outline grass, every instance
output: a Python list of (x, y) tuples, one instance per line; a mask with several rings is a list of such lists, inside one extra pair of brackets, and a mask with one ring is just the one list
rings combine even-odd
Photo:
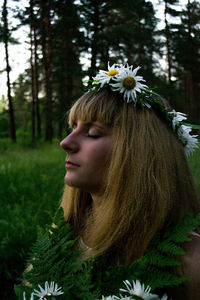
[(37, 230), (37, 225), (44, 226), (52, 221), (52, 217), (59, 205), (64, 183), (63, 179), (65, 172), (64, 161), (65, 155), (64, 151), (60, 148), (58, 142), (54, 142), (53, 146), (45, 144), (40, 147), (32, 148), (23, 148), (13, 145), (9, 149), (0, 153), (0, 202), (1, 206), (0, 215), (0, 282), (5, 288), (0, 290), (0, 299), (16, 299), (13, 295), (13, 284), (20, 279), (20, 275), (25, 267), (25, 261), (27, 257), (30, 246), (36, 238)]
[[(1, 206), (0, 215), (0, 278), (1, 286), (0, 297), (2, 300), (7, 299), (11, 300), (15, 299), (13, 288), (14, 283), (19, 282), (21, 274), (25, 267), (25, 262), (28, 255), (28, 250), (36, 237), (37, 231), (37, 225), (44, 227), (46, 223), (50, 224), (53, 216), (59, 204), (62, 193), (64, 182), (63, 180), (65, 172), (64, 164), (65, 154), (63, 150), (59, 148), (59, 142), (55, 140), (52, 145), (46, 144), (42, 144), (32, 148), (27, 145), (21, 146), (10, 144), (4, 141), (4, 146), (0, 148), (0, 202)], [(199, 196), (200, 194), (200, 149), (188, 159), (194, 178)]]

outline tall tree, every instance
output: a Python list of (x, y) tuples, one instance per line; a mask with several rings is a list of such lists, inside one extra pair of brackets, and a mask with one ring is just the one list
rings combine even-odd
[(195, 1), (191, 2), (188, 0), (187, 6), (182, 19), (184, 26), (186, 30), (187, 52), (187, 61), (185, 62), (186, 80), (186, 84), (185, 88), (186, 96), (187, 110), (189, 114), (193, 117), (196, 122), (200, 122), (199, 110), (200, 108), (199, 101), (200, 103), (200, 98), (199, 94), (200, 90), (199, 86), (200, 70), (200, 23), (199, 17), (200, 13), (200, 3)]
[(112, 1), (115, 8), (114, 12), (115, 12), (116, 17), (111, 19), (113, 19), (112, 34), (116, 33), (115, 34), (115, 42), (112, 48), (115, 55), (117, 48), (121, 51), (122, 58), (124, 61), (137, 66), (138, 65), (142, 66), (142, 71), (145, 77), (150, 84), (154, 83), (154, 76), (153, 72), (156, 65), (155, 57), (155, 53), (159, 53), (160, 45), (159, 40), (157, 37), (157, 28), (156, 30), (157, 20), (155, 14), (154, 7), (150, 1), (142, 0), (130, 1), (132, 0), (126, 0), (122, 2), (118, 0), (116, 1)]
[(167, 64), (167, 76), (169, 88), (168, 98), (169, 104), (170, 102), (171, 104), (173, 95), (172, 96), (173, 87), (172, 76), (173, 72), (174, 58), (172, 46), (172, 40), (174, 28), (176, 28), (177, 24), (170, 24), (168, 20), (168, 17), (176, 17), (180, 16), (180, 12), (176, 9), (172, 7), (174, 7), (179, 4), (179, 0), (164, 0), (164, 17), (165, 27), (163, 31), (163, 32), (165, 39), (166, 58)]
[(104, 63), (105, 61), (105, 56), (108, 61), (108, 55), (109, 49), (108, 40), (107, 38), (109, 17), (111, 10), (111, 3), (107, 0), (102, 1), (94, 0), (81, 0), (79, 5), (79, 9), (82, 20), (82, 27), (84, 31), (85, 35), (85, 50), (91, 54), (89, 73), (90, 80), (96, 73), (97, 67), (97, 63), (101, 64), (102, 60), (102, 54), (104, 57)]
[(38, 52), (37, 54), (38, 43), (36, 34), (37, 26), (36, 18), (34, 14), (34, 0), (30, 0), (29, 3), (29, 7), (30, 13), (29, 17), (30, 33), (30, 48), (31, 56), (30, 54), (31, 75), (31, 81), (32, 101), (32, 140), (36, 139), (35, 138), (35, 126), (37, 122), (37, 135), (40, 139), (41, 135), (41, 124), (40, 115), (39, 102), (38, 91), (39, 93), (38, 84), (39, 86), (38, 79)]
[(8, 46), (9, 38), (10, 34), (8, 26), (8, 15), (7, 0), (4, 0), (3, 7), (3, 13), (2, 11), (3, 17), (3, 25), (4, 23), (3, 32), (3, 37), (5, 49), (6, 60), (6, 64), (7, 82), (7, 93), (8, 97), (9, 109), (10, 129), (10, 136), (13, 142), (16, 142), (16, 134), (15, 121), (14, 114), (13, 103), (11, 94), (11, 90), (10, 73), (11, 70), (9, 62), (9, 57)]
[(34, 64), (35, 66), (34, 57), (34, 33), (33, 35), (34, 29), (34, 25), (33, 6), (33, 0), (31, 0), (29, 1), (30, 9), (30, 50), (31, 54), (30, 58), (31, 70), (31, 83), (32, 101), (31, 117), (32, 121), (32, 141), (36, 140), (35, 139), (35, 108), (36, 100), (35, 81), (35, 75)]
[(83, 48), (84, 42), (83, 33), (80, 32), (80, 18), (78, 15), (77, 8), (73, 0), (55, 0), (53, 3), (54, 17), (55, 21), (52, 25), (52, 40), (54, 52), (52, 59), (52, 72), (53, 80), (54, 98), (53, 96), (54, 104), (54, 112), (56, 116), (58, 124), (58, 135), (61, 139), (64, 124), (63, 120), (64, 118), (64, 114), (70, 107), (74, 98), (77, 98), (83, 91), (82, 79), (83, 75), (80, 63), (80, 53)]
[(186, 7), (182, 11), (181, 18), (181, 22), (177, 28), (173, 35), (173, 43), (174, 53), (177, 65), (176, 71), (176, 75), (181, 85), (183, 93), (183, 98), (185, 101), (185, 110), (189, 115), (192, 121), (199, 123), (200, 119), (199, 111), (200, 107), (199, 103), (200, 101), (199, 85), (200, 71), (200, 51), (199, 53), (200, 45), (200, 21), (199, 17), (200, 13), (200, 4), (196, 1), (191, 2), (188, 0)]
[(28, 130), (28, 126), (31, 115), (31, 111), (30, 92), (30, 74), (27, 74), (27, 72), (22, 73), (24, 74), (20, 74), (13, 84), (13, 102), (15, 113), (15, 115), (16, 127), (21, 129), (23, 131), (21, 132), (26, 132)]
[(51, 71), (52, 53), (52, 45), (51, 22), (51, 0), (47, 0), (45, 1), (41, 0), (40, 2), (41, 18), (41, 29), (40, 27), (41, 33), (42, 53), (43, 57), (42, 58), (43, 64), (44, 78), (45, 102), (45, 140), (51, 142), (53, 137), (52, 113), (52, 75)]
[(36, 20), (34, 17), (33, 35), (34, 53), (34, 62), (33, 67), (34, 67), (33, 71), (34, 77), (34, 90), (35, 94), (36, 112), (37, 131), (37, 135), (39, 139), (41, 136), (41, 119), (40, 115), (39, 96), (39, 78), (38, 67), (39, 69), (38, 62), (38, 41), (36, 31), (37, 27), (36, 24)]

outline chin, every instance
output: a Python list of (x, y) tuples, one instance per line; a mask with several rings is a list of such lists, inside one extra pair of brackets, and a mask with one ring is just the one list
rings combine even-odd
[(80, 187), (80, 183), (78, 182), (77, 181), (77, 180), (70, 178), (66, 175), (64, 179), (64, 181), (68, 186), (75, 187), (79, 188)]

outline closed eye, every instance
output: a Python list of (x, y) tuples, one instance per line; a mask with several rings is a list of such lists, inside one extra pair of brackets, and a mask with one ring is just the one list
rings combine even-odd
[(100, 135), (87, 134), (88, 137), (96, 139), (101, 137), (100, 136)]

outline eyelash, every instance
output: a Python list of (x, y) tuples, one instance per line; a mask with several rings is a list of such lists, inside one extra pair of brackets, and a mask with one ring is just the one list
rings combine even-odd
[(95, 135), (87, 134), (87, 137), (91, 138), (96, 139), (100, 137), (99, 135)]
[[(69, 124), (68, 130), (70, 131), (71, 134), (76, 127), (78, 125), (75, 123), (73, 123), (71, 127)], [(87, 137), (95, 139), (97, 139), (101, 137), (100, 135), (96, 135), (90, 134), (88, 132)]]

